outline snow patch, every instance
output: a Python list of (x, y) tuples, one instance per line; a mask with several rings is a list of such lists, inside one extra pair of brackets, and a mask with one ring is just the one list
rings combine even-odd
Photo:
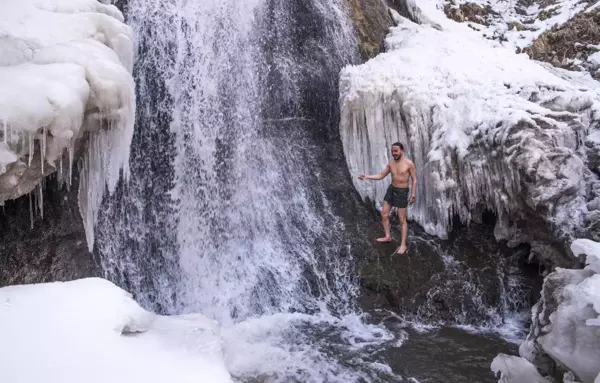
[(199, 314), (168, 317), (155, 315), (142, 309), (129, 294), (108, 281), (96, 277), (70, 282), (15, 286), (0, 288), (0, 382), (27, 383), (42, 382), (53, 383), (108, 382), (117, 383), (146, 382), (232, 382), (223, 360), (220, 331), (215, 322)]
[(505, 48), (495, 46), (461, 24), (450, 21), (427, 0), (419, 4), (428, 18), (439, 24), (440, 30), (427, 25), (418, 25), (396, 14), (397, 23), (386, 40), (387, 51), (362, 65), (346, 67), (341, 73), (340, 88), (341, 119), (340, 130), (347, 161), (356, 188), (365, 199), (381, 202), (387, 187), (387, 183), (359, 181), (356, 176), (363, 173), (379, 173), (390, 159), (389, 148), (394, 141), (404, 142), (407, 156), (416, 163), (418, 183), (417, 203), (408, 209), (408, 217), (416, 221), (430, 233), (444, 238), (451, 226), (452, 215), (456, 215), (468, 223), (473, 214), (480, 213), (481, 204), (498, 213), (497, 237), (515, 243), (532, 240), (512, 224), (525, 211), (533, 211), (542, 219), (566, 232), (582, 225), (584, 219), (587, 170), (582, 142), (589, 126), (600, 121), (600, 99), (597, 89), (586, 88), (593, 80), (581, 80), (575, 85), (538, 64)]
[(95, 0), (0, 0), (0, 141), (4, 144), (0, 149), (0, 201), (16, 198), (31, 191), (48, 174), (57, 171), (62, 179), (69, 182), (75, 153), (82, 145), (87, 145), (80, 182), (80, 206), (90, 250), (94, 244), (93, 228), (106, 185), (110, 192), (114, 191), (122, 170), (123, 177), (128, 178), (129, 145), (132, 139), (135, 109), (134, 83), (131, 74), (133, 59), (133, 47), (131, 29), (123, 23), (123, 17), (116, 7), (99, 3)]
[[(596, 66), (600, 67), (600, 51), (594, 53), (587, 57), (589, 58), (586, 60), (594, 66)], [(600, 2), (599, 3), (600, 5)]]

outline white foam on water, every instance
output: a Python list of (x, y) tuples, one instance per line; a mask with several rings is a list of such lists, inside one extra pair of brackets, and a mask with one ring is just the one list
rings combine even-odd
[(277, 382), (302, 381), (352, 382), (371, 381), (380, 377), (399, 379), (384, 362), (370, 359), (369, 348), (375, 345), (374, 349), (394, 341), (393, 335), (382, 327), (364, 324), (359, 316), (355, 315), (344, 316), (340, 318), (325, 314), (311, 315), (295, 313), (297, 314), (276, 314), (243, 321), (223, 330), (225, 342), (224, 349), (227, 364), (233, 376), (250, 377), (269, 377)]

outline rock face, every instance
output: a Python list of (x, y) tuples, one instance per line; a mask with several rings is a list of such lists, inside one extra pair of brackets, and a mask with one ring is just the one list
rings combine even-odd
[[(101, 271), (87, 247), (84, 230), (77, 202), (78, 196), (78, 178), (75, 172), (72, 184), (69, 191), (67, 184), (60, 184), (56, 178), (52, 176), (46, 180), (41, 199), (39, 190), (30, 195), (7, 202), (0, 214), (0, 270), (0, 286), (58, 281), (67, 281), (85, 277), (100, 276)], [(41, 200), (43, 200), (44, 213), (42, 218), (40, 211)]]
[(390, 26), (392, 26), (392, 19), (388, 12), (387, 8), (381, 0), (347, 0), (349, 6), (350, 16), (354, 25), (355, 33), (359, 43), (359, 49), (362, 59), (365, 61), (380, 53), (383, 47), (383, 42), (388, 32)]
[(548, 62), (555, 66), (571, 70), (588, 70), (596, 79), (600, 80), (600, 35), (600, 7), (587, 12), (581, 12), (563, 24), (543, 33), (528, 47), (524, 50), (532, 59)]
[(418, 195), (416, 204), (408, 210), (408, 217), (422, 225), (427, 232), (444, 238), (451, 229), (453, 217), (458, 216), (462, 222), (478, 221), (484, 209), (493, 210), (498, 216), (495, 232), (497, 240), (507, 240), (510, 246), (525, 243), (532, 244), (532, 254), (551, 264), (569, 265), (573, 260), (565, 256), (567, 239), (595, 222), (585, 203), (596, 199), (597, 176), (590, 171), (586, 151), (587, 137), (594, 134), (600, 123), (600, 96), (595, 82), (591, 79), (538, 65), (526, 57), (492, 45), (465, 26), (448, 21), (443, 14), (425, 2), (421, 11), (431, 25), (418, 25), (402, 17), (386, 41), (387, 52), (361, 66), (345, 68), (341, 75), (341, 135), (347, 161), (356, 189), (367, 200), (382, 201), (387, 185), (357, 180), (358, 174), (378, 174), (389, 161), (389, 148), (394, 141), (404, 142), (407, 155), (417, 165)]
[[(536, 266), (527, 264), (528, 247), (524, 246), (514, 249), (496, 243), (493, 234), (493, 226), (488, 223), (455, 228), (449, 240), (436, 240), (424, 233), (415, 225), (409, 225), (408, 256), (391, 255), (398, 249), (400, 236), (397, 219), (392, 219), (392, 234), (396, 241), (390, 245), (380, 244), (376, 252), (366, 253), (357, 260), (363, 293), (361, 297), (362, 306), (368, 310), (387, 310), (398, 313), (405, 319), (432, 325), (460, 325), (499, 327), (536, 301), (541, 278), (537, 276), (538, 270)], [(372, 239), (381, 234), (381, 223), (375, 218), (372, 227), (364, 226), (360, 229), (370, 234)]]

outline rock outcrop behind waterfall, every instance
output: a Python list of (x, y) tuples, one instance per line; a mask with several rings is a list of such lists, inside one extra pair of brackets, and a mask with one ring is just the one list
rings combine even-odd
[(536, 376), (541, 379), (534, 366), (538, 368), (545, 377), (540, 382), (551, 382), (574, 381), (588, 383), (600, 380), (600, 243), (585, 239), (576, 239), (571, 246), (572, 253), (577, 256), (584, 256), (586, 267), (582, 269), (557, 269), (545, 278), (540, 300), (532, 309), (532, 326), (528, 336), (519, 349), (521, 357), (500, 355), (492, 362), (492, 369), (502, 375), (503, 382), (532, 382), (531, 377)]
[[(132, 76), (133, 47), (131, 31), (123, 22), (123, 17), (116, 7), (91, 0), (58, 1), (54, 0), (29, 0), (16, 2), (7, 0), (0, 3), (0, 203), (29, 193), (42, 183), (43, 178), (55, 173), (61, 182), (70, 184), (73, 168), (81, 157), (79, 205), (86, 230), (88, 246), (93, 244), (93, 228), (105, 188), (113, 191), (121, 174), (128, 175), (129, 146), (132, 138), (135, 107), (134, 86)], [(36, 214), (43, 214), (43, 191), (36, 192)]]
[(484, 210), (491, 210), (497, 214), (495, 238), (508, 240), (508, 244), (531, 243), (533, 255), (554, 264), (570, 264), (572, 260), (564, 256), (565, 245), (574, 234), (596, 233), (599, 184), (594, 163), (597, 133), (600, 122), (600, 87), (585, 73), (572, 73), (532, 61), (524, 54), (518, 55), (494, 41), (485, 40), (465, 25), (448, 20), (433, 2), (421, 2), (419, 13), (424, 22), (421, 26), (397, 14), (397, 23), (386, 40), (386, 52), (360, 66), (346, 67), (341, 74), (341, 136), (348, 165), (356, 188), (365, 199), (381, 202), (387, 185), (383, 182), (373, 183), (357, 180), (358, 174), (380, 172), (389, 160), (389, 147), (395, 140), (405, 143), (407, 156), (416, 162), (418, 181), (418, 202), (408, 210), (408, 217), (422, 225), (430, 233), (444, 238), (451, 228), (455, 216), (464, 222), (479, 221)]

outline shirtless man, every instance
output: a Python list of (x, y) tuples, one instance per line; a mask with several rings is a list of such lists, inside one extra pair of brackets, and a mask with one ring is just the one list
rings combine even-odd
[[(379, 242), (391, 242), (390, 225), (389, 221), (390, 211), (392, 207), (397, 207), (402, 228), (402, 236), (401, 245), (396, 254), (404, 254), (407, 250), (406, 241), (407, 233), (406, 209), (408, 204), (413, 204), (416, 199), (416, 169), (414, 163), (410, 160), (404, 157), (404, 146), (397, 142), (392, 145), (391, 151), (393, 159), (379, 175), (361, 175), (358, 179), (365, 180), (381, 180), (391, 173), (392, 177), (392, 181), (384, 198), (384, 203), (382, 213), (382, 220), (385, 236), (376, 240)], [(410, 200), (408, 197), (409, 189), (408, 190), (409, 176), (412, 181)]]

